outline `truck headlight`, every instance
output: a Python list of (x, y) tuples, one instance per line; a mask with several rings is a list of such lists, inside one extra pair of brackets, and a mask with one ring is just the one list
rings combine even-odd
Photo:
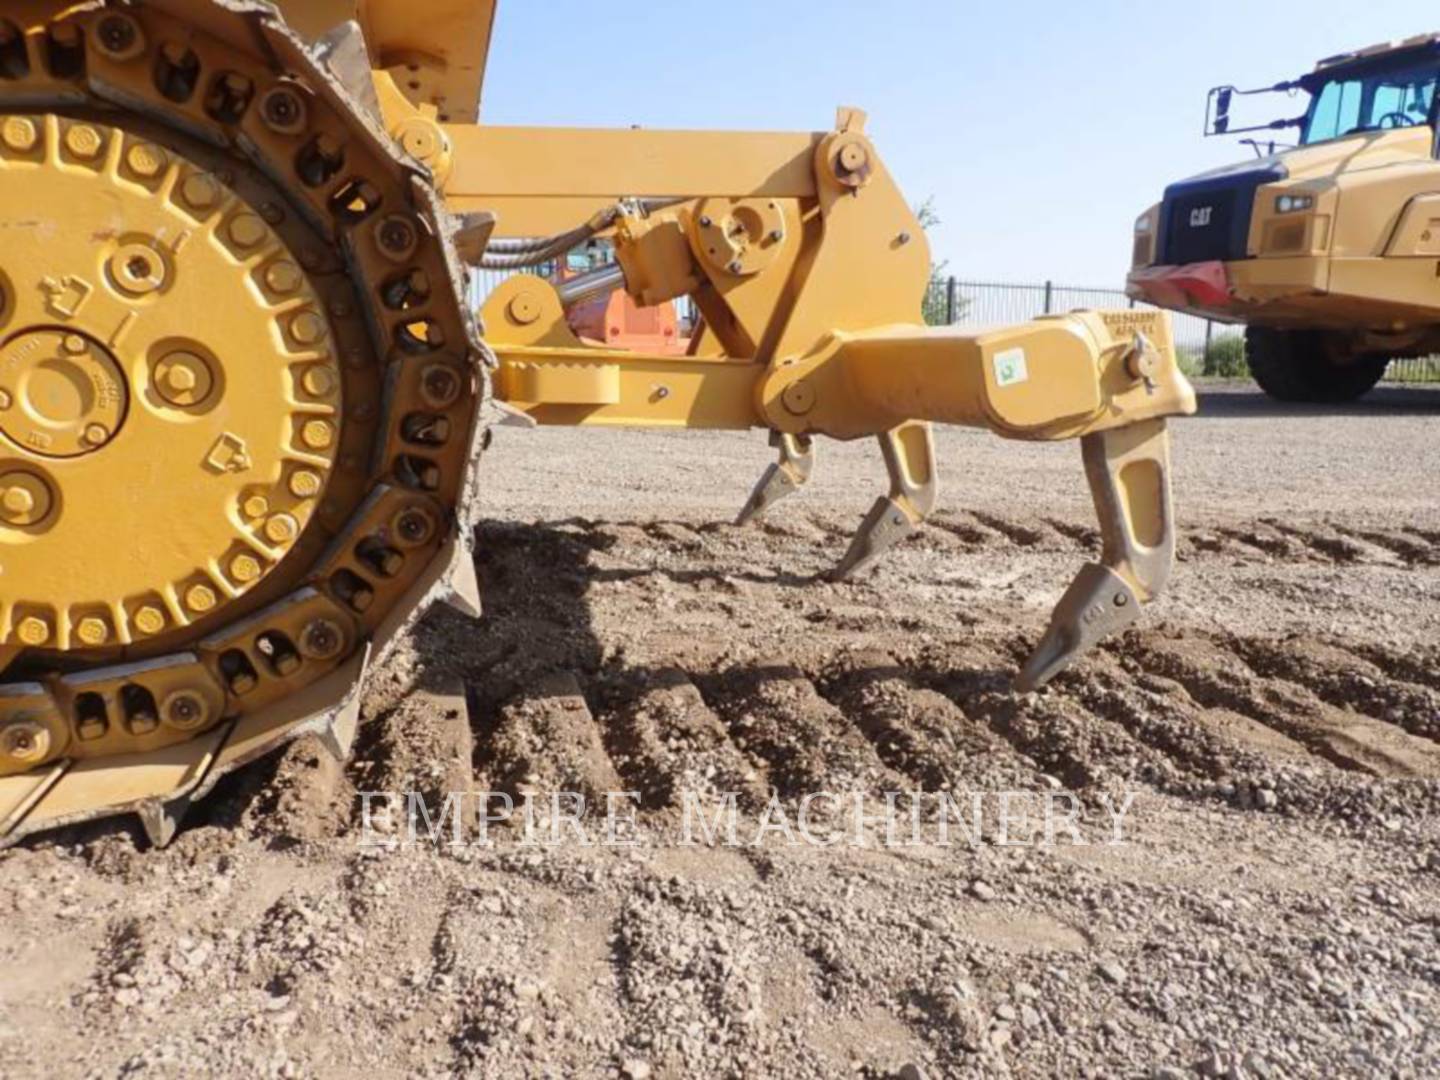
[(1314, 195), (1291, 195), (1287, 194), (1278, 196), (1275, 203), (1275, 211), (1280, 214), (1285, 214), (1313, 209), (1315, 202)]

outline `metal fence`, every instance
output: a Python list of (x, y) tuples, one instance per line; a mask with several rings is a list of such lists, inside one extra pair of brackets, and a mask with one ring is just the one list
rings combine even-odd
[[(1022, 322), (1037, 316), (1083, 308), (1121, 308), (1137, 306), (1122, 289), (1073, 286), (1053, 282), (1019, 283), (966, 281), (953, 277), (937, 277), (931, 284), (923, 306), (927, 322), (938, 325), (961, 323), (981, 325)], [(1231, 362), (1219, 364), (1220, 370), (1233, 372), (1243, 354), (1243, 327), (1183, 314), (1172, 314), (1177, 351), (1187, 370), (1198, 375), (1214, 368), (1205, 359), (1221, 357)], [(1440, 357), (1394, 361), (1386, 373), (1386, 381), (1415, 382), (1440, 382)], [(477, 308), (509, 274), (504, 272), (478, 271), (472, 280), (471, 300)], [(680, 313), (683, 319), (693, 315), (686, 301)]]
[[(1015, 323), (1039, 316), (1083, 308), (1122, 308), (1139, 306), (1123, 290), (1064, 285), (1050, 281), (1034, 283), (979, 282), (937, 277), (928, 289), (924, 310), (927, 321), (936, 325), (964, 323), (981, 325)], [(1223, 373), (1236, 373), (1243, 354), (1244, 327), (1172, 312), (1176, 349), (1185, 367), (1194, 374), (1206, 373), (1218, 366)], [(1414, 382), (1440, 382), (1440, 357), (1392, 361), (1385, 377), (1387, 381)], [(1231, 362), (1215, 364), (1217, 357)]]

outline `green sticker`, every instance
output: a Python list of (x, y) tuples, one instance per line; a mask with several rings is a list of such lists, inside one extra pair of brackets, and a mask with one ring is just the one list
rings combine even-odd
[(995, 354), (993, 362), (997, 386), (1002, 388), (1028, 381), (1029, 376), (1025, 352), (1023, 348), (1013, 348)]

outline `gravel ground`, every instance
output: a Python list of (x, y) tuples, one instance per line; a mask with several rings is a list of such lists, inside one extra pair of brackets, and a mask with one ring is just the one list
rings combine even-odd
[[(1280, 408), (1239, 385), (1206, 391), (1202, 417), (1174, 426), (1181, 547), (1174, 587), (1146, 621), (1037, 695), (1015, 696), (1006, 685), (1061, 589), (1097, 543), (1076, 446), (1025, 447), (962, 431), (941, 433), (944, 508), (932, 525), (857, 584), (816, 581), (884, 482), (875, 447), (824, 445), (818, 481), (758, 529), (728, 525), (769, 455), (761, 436), (505, 430), (493, 450), (478, 561), (488, 614), (478, 627), (445, 612), (430, 617), (374, 681), (354, 759), (342, 769), (306, 742), (229, 778), (162, 853), (114, 822), (37, 839), (0, 856), (0, 1075), (80, 1075), (791, 1077), (1097, 1076), (1432, 1076), (1440, 1072), (1440, 507), (1434, 475), (1440, 391), (1383, 389), (1353, 409)], [(485, 846), (404, 845), (404, 811), (377, 800), (366, 832), (358, 791), (498, 792), (541, 812), (554, 791), (638, 793), (608, 846), (591, 818), (553, 843), (528, 843), (518, 823), (492, 827)], [(687, 798), (708, 805), (735, 791), (739, 844), (687, 845)], [(943, 843), (932, 815), (944, 795), (963, 808), (982, 792), (981, 840)], [(1024, 842), (1047, 806), (1073, 809), (1082, 844), (1062, 829), (1053, 847)], [(809, 793), (836, 792), (810, 822), (820, 843), (787, 843)], [(895, 810), (903, 843), (882, 843), (885, 792), (903, 792)], [(875, 819), (863, 847), (850, 834), (853, 807)], [(1027, 821), (1001, 832), (999, 791)]]

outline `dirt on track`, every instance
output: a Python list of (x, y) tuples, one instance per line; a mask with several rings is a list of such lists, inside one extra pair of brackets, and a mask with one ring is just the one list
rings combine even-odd
[[(939, 435), (944, 507), (930, 527), (852, 585), (821, 580), (884, 481), (875, 447), (824, 445), (815, 485), (750, 530), (728, 524), (770, 454), (759, 436), (503, 430), (491, 452), (477, 563), (488, 614), (478, 626), (444, 611), (430, 617), (373, 681), (354, 758), (343, 770), (306, 742), (227, 779), (168, 850), (152, 853), (130, 826), (114, 823), (32, 840), (0, 859), (0, 1075), (148, 1074), (586, 1076), (1429, 1076), (1440, 1066), (1440, 390), (1383, 389), (1351, 409), (1280, 408), (1241, 386), (1205, 392), (1202, 417), (1174, 425), (1181, 550), (1173, 587), (1144, 622), (1035, 695), (1013, 695), (1007, 685), (1070, 576), (1099, 546), (1076, 447), (1027, 447), (960, 430)], [(684, 846), (684, 799), (736, 792), (743, 839), (755, 833), (773, 797), (792, 817), (808, 793), (840, 792), (879, 814), (885, 793), (1031, 793), (1035, 797), (1074, 791), (1087, 846), (974, 845), (786, 844), (777, 832), (738, 846)], [(489, 847), (361, 849), (358, 791), (501, 791), (522, 802), (553, 791), (637, 793), (632, 846), (525, 845), (517, 828), (498, 828)], [(1111, 814), (1131, 794), (1123, 846), (1110, 846)], [(404, 822), (379, 814), (382, 837), (399, 837)]]

